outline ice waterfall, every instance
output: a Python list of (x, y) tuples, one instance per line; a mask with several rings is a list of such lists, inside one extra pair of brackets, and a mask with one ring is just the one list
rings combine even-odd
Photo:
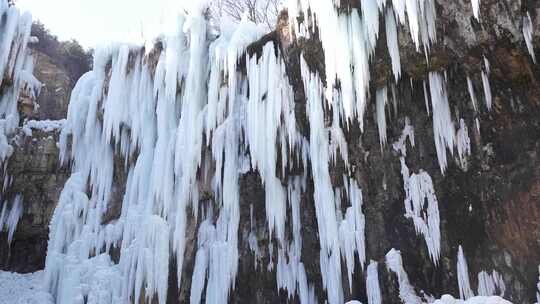
[[(82, 76), (73, 90), (67, 119), (63, 127), (59, 144), (63, 163), (71, 166), (72, 173), (63, 190), (50, 226), (45, 282), (58, 303), (167, 303), (169, 277), (174, 270), (181, 286), (189, 221), (197, 222), (196, 255), (189, 296), (191, 302), (226, 303), (235, 287), (239, 261), (240, 198), (239, 179), (246, 172), (257, 172), (265, 190), (265, 215), (271, 239), (277, 243), (276, 261), (267, 267), (275, 267), (277, 288), (285, 290), (290, 298), (297, 296), (301, 303), (317, 303), (315, 291), (302, 260), (302, 233), (300, 217), (308, 181), (312, 182), (320, 251), (320, 271), (328, 302), (332, 304), (344, 303), (344, 291), (353, 289), (353, 273), (366, 269), (369, 303), (382, 303), (376, 261), (366, 265), (367, 257), (365, 246), (364, 198), (356, 169), (349, 165), (346, 134), (353, 124), (363, 127), (370, 89), (369, 65), (374, 55), (380, 29), (379, 20), (385, 20), (387, 42), (395, 82), (400, 80), (399, 26), (407, 26), (416, 49), (428, 58), (431, 46), (437, 40), (435, 0), (365, 1), (360, 9), (340, 10), (339, 1), (291, 0), (288, 6), (292, 30), (296, 38), (315, 36), (308, 23), (298, 23), (296, 17), (302, 13), (318, 27), (325, 56), (325, 76), (311, 69), (303, 54), (300, 60), (300, 77), (305, 93), (308, 134), (300, 132), (295, 109), (295, 98), (281, 46), (271, 39), (255, 50), (249, 47), (266, 36), (262, 29), (246, 19), (235, 25), (222, 23), (217, 36), (211, 29), (202, 6), (180, 16), (175, 32), (159, 39), (153, 49), (132, 45), (109, 45), (96, 50), (92, 71)], [(0, 24), (0, 88), (7, 87), (0, 96), (0, 161), (7, 159), (12, 152), (6, 136), (18, 123), (17, 99), (20, 91), (35, 95), (39, 84), (32, 75), (32, 62), (26, 47), (29, 40), (31, 18), (0, 0), (0, 14), (7, 21)], [(401, 163), (404, 191), (405, 218), (411, 219), (418, 234), (423, 236), (433, 263), (437, 264), (440, 257), (440, 218), (436, 193), (431, 176), (422, 170), (412, 174), (406, 164), (407, 138), (414, 147), (414, 127), (407, 122), (401, 138), (393, 146)], [(471, 150), (465, 121), (454, 122), (450, 112), (443, 73), (431, 72), (425, 92), (427, 112), (431, 100), (435, 145), (442, 174), (446, 171), (448, 153), (457, 149), (462, 166)], [(398, 279), (400, 297), (408, 303), (422, 303), (427, 300), (418, 295), (410, 283), (399, 251), (393, 249), (381, 260)], [(377, 118), (381, 149), (386, 149), (386, 111), (389, 90), (385, 88), (377, 92)], [(127, 172), (121, 202), (113, 202), (113, 185), (118, 169)], [(490, 109), (489, 65), (486, 59), (483, 75), (486, 104)], [(346, 168), (342, 177), (331, 176), (330, 168), (341, 160)], [(20, 215), (20, 203), (15, 203), (8, 221), (10, 230)], [(258, 247), (255, 240), (252, 251), (265, 250)]]
[(5, 0), (0, 0), (0, 170), (4, 181), (0, 197), (0, 232), (5, 229), (8, 233), (8, 242), (11, 243), (15, 231), (23, 212), (22, 195), (16, 194), (12, 197), (4, 197), (4, 191), (11, 185), (12, 179), (6, 174), (7, 164), (14, 150), (12, 145), (8, 138), (12, 136), (21, 119), (19, 108), (22, 99), (26, 99), (33, 107), (35, 98), (41, 89), (41, 84), (33, 75), (34, 62), (28, 44), (34, 39), (30, 35), (32, 16), (28, 13), (21, 13), (16, 7), (11, 5)]

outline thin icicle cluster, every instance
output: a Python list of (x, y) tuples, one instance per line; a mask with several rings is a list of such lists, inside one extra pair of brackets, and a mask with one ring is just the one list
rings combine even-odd
[(388, 49), (392, 64), (392, 69), (396, 82), (398, 81), (401, 75), (401, 62), (399, 50), (397, 25), (396, 22), (395, 15), (391, 9), (388, 9), (385, 16), (385, 23), (387, 43)]
[(431, 258), (434, 263), (438, 263), (440, 255), (440, 218), (438, 206), (438, 201), (434, 189), (432, 180), (429, 174), (421, 169), (419, 173), (410, 173), (409, 169), (406, 164), (405, 158), (407, 153), (406, 143), (408, 138), (412, 146), (414, 146), (414, 130), (407, 120), (405, 127), (399, 140), (393, 146), (394, 150), (400, 153), (401, 171), (403, 179), (405, 196), (404, 205), (405, 203), (405, 217), (412, 219), (417, 233), (423, 235)]
[[(453, 156), (455, 147), (458, 152), (459, 162), (462, 168), (466, 169), (466, 156), (471, 154), (470, 140), (467, 126), (464, 120), (460, 118), (459, 127), (457, 132), (451, 117), (451, 113), (446, 86), (446, 81), (445, 76), (437, 72), (429, 72), (429, 94), (431, 101), (433, 116), (433, 129), (435, 145), (440, 169), (443, 175), (448, 167), (448, 160), (447, 151)], [(467, 77), (468, 87), (473, 105), (476, 111), (476, 99), (471, 79)], [(424, 82), (424, 93), (426, 100), (426, 108), (429, 112), (427, 87)]]
[(473, 14), (475, 18), (479, 21), (480, 19), (480, 1), (482, 0), (471, 0), (471, 2), (473, 10)]
[[(506, 288), (503, 278), (495, 269), (491, 274), (484, 271), (478, 272), (478, 295), (484, 297), (488, 297), (497, 295), (502, 297), (505, 294)], [(471, 288), (468, 270), (468, 265), (462, 247), (459, 246), (457, 258), (457, 271), (458, 285), (460, 294), (460, 298), (466, 300), (474, 298), (474, 294)]]
[(11, 244), (15, 232), (19, 221), (23, 213), (23, 209), (22, 196), (18, 194), (11, 202), (5, 201), (1, 203), (2, 206), (0, 216), (0, 232), (3, 230), (7, 231), (8, 235), (8, 243)]
[(374, 261), (371, 261), (367, 269), (366, 286), (367, 296), (368, 300), (368, 304), (382, 304), (382, 297), (380, 288), (379, 284), (378, 269), (378, 263)]
[[(353, 9), (347, 13), (339, 12), (339, 1), (290, 0), (288, 5), (291, 21), (294, 25), (297, 35), (306, 36), (310, 35), (308, 28), (308, 22), (313, 22), (317, 25), (325, 55), (325, 66), (327, 85), (325, 92), (326, 100), (342, 114), (345, 121), (350, 122), (357, 117), (362, 129), (363, 119), (369, 92), (370, 75), (369, 70), (369, 61), (374, 54), (379, 34), (379, 19), (382, 14), (385, 20), (388, 48), (391, 56), (394, 75), (397, 80), (401, 73), (397, 35), (397, 24), (407, 25), (418, 51), (422, 45), (427, 58), (431, 43), (435, 41), (436, 37), (435, 18), (436, 20), (435, 2), (431, 0), (392, 1), (392, 3), (385, 1), (362, 1), (361, 10)], [(305, 22), (298, 24), (295, 17), (304, 12), (307, 17)], [(335, 87), (339, 82), (339, 90)], [(349, 49), (351, 52), (342, 52)]]
[(421, 171), (417, 174), (408, 175), (408, 170), (405, 165), (402, 169), (404, 181), (404, 187), (406, 195), (405, 202), (406, 211), (405, 216), (413, 220), (417, 233), (422, 234), (426, 242), (429, 254), (433, 262), (438, 263), (440, 255), (440, 219), (437, 198), (433, 188), (433, 183), (431, 178), (427, 172)]
[(386, 145), (387, 139), (387, 134), (386, 111), (386, 106), (388, 102), (388, 91), (387, 86), (377, 91), (376, 96), (376, 113), (381, 149)]
[[(444, 304), (509, 304), (511, 303), (498, 296), (493, 296), (489, 295), (485, 296), (481, 295), (475, 297), (469, 286), (467, 264), (461, 246), (459, 246), (458, 257), (458, 276), (461, 299), (456, 299), (450, 295), (443, 295), (440, 299), (436, 299), (428, 294), (424, 294), (421, 298), (416, 293), (414, 287), (410, 284), (408, 276), (404, 268), (400, 251), (392, 249), (386, 254), (386, 261), (387, 269), (396, 274), (398, 281), (399, 295), (402, 302), (408, 304), (421, 304), (425, 303)], [(502, 280), (497, 272), (493, 272), (497, 275), (497, 280)], [(370, 299), (368, 285), (368, 301)], [(461, 294), (465, 291), (466, 295)]]
[(20, 95), (23, 94), (34, 100), (39, 93), (42, 84), (32, 75), (34, 63), (28, 45), (30, 38), (30, 32), (32, 21), (32, 16), (28, 13), (21, 14), (19, 10), (14, 6), (9, 5), (7, 0), (0, 0), (0, 110), (0, 164), (5, 165), (5, 161), (10, 157), (13, 152), (13, 148), (8, 142), (7, 136), (13, 133), (19, 122), (19, 114), (17, 106)]
[(455, 128), (452, 120), (451, 115), (446, 88), (446, 84), (445, 80), (441, 74), (436, 72), (429, 72), (429, 80), (430, 92), (433, 115), (433, 130), (436, 149), (440, 168), (443, 175), (447, 167), (447, 148), (453, 155), (453, 150), (456, 143), (456, 139)]
[(291, 211), (292, 225), (292, 233), (293, 239), (286, 244), (285, 247), (278, 250), (278, 259), (276, 273), (277, 283), (278, 287), (287, 291), (289, 299), (292, 299), (296, 293), (301, 303), (318, 303), (315, 294), (314, 286), (308, 282), (305, 267), (301, 260), (302, 245), (302, 241), (300, 217), (300, 205), (301, 195), (305, 190), (305, 177), (296, 177), (288, 183), (288, 199)]
[(483, 56), (484, 66), (484, 67), (481, 74), (482, 78), (484, 92), (485, 100), (488, 111), (491, 111), (492, 107), (492, 96), (491, 87), (489, 79), (490, 71), (490, 64), (487, 58)]
[(471, 99), (471, 102), (475, 111), (477, 112), (478, 110), (478, 104), (475, 91), (474, 88), (473, 83), (470, 77), (468, 75), (467, 77), (467, 82), (469, 95)]
[(524, 16), (522, 21), (523, 25), (523, 33), (528, 51), (534, 63), (536, 63), (536, 57), (534, 49), (533, 40), (533, 25), (529, 12), (527, 12), (526, 16)]
[(466, 300), (474, 296), (474, 294), (471, 288), (469, 278), (468, 267), (467, 262), (462, 248), (460, 244), (458, 251), (457, 262), (457, 273), (459, 290), (460, 294), (460, 298)]
[(422, 300), (416, 293), (413, 286), (410, 283), (407, 273), (403, 267), (403, 263), (401, 255), (401, 252), (394, 249), (391, 249), (386, 255), (386, 261), (387, 269), (393, 272), (397, 276), (399, 289), (399, 294), (400, 298), (403, 302), (409, 304), (421, 304), (424, 302)]
[[(208, 238), (208, 269), (202, 269), (202, 289), (206, 278), (209, 286), (207, 298), (226, 301), (229, 291), (234, 285), (238, 261), (237, 234), (239, 219), (238, 175), (245, 149), (240, 144), (240, 136), (247, 123), (242, 121), (247, 107), (247, 82), (237, 74), (236, 63), (248, 44), (262, 36), (262, 32), (252, 23), (244, 21), (236, 28), (223, 28), (223, 35), (213, 41), (208, 38), (205, 18), (202, 10), (180, 17), (177, 32), (163, 40), (164, 49), (152, 74), (145, 53), (138, 47), (114, 46), (97, 50), (93, 70), (82, 77), (73, 91), (67, 121), (61, 136), (61, 154), (64, 161), (72, 158), (73, 174), (63, 192), (52, 223), (46, 273), (49, 287), (60, 303), (70, 303), (76, 298), (88, 296), (87, 290), (79, 290), (77, 286), (96, 283), (93, 277), (85, 276), (66, 281), (76, 266), (95, 263), (109, 269), (103, 280), (116, 278), (120, 285), (110, 290), (112, 297), (97, 303), (114, 303), (116, 299), (138, 303), (142, 296), (149, 300), (155, 297), (159, 303), (165, 303), (168, 289), (169, 257), (175, 254), (178, 278), (182, 274), (189, 206), (194, 217), (198, 217), (199, 191), (203, 184), (212, 188), (219, 210), (215, 236)], [(106, 223), (102, 219), (110, 207), (114, 154), (125, 159), (128, 177), (119, 218)], [(264, 92), (272, 105), (283, 106), (282, 98), (289, 98), (288, 87), (271, 82), (272, 92)], [(280, 81), (284, 72), (283, 65), (269, 63), (273, 70), (264, 72)], [(100, 257), (110, 256), (112, 247), (119, 248), (120, 258), (117, 264)], [(278, 112), (267, 120), (290, 116), (289, 107), (282, 112)], [(202, 156), (205, 136), (212, 151)], [(209, 71), (200, 68), (210, 66)]]
[(495, 295), (504, 296), (506, 290), (506, 286), (502, 277), (497, 271), (493, 270), (491, 274), (485, 271), (481, 271), (478, 275), (478, 296), (493, 296)]
[[(362, 210), (363, 199), (362, 196), (362, 192), (357, 183), (354, 179), (347, 179), (344, 175), (345, 187), (345, 194), (348, 198), (351, 206), (346, 209), (343, 219), (339, 225), (339, 230), (341, 253), (345, 258), (347, 268), (349, 283), (349, 288), (352, 289), (352, 274), (354, 270), (355, 260), (355, 252), (358, 256), (358, 259), (363, 267), (366, 258), (365, 253), (365, 219)], [(337, 198), (335, 203), (339, 203), (341, 199)]]
[[(338, 155), (348, 166), (346, 141), (337, 116), (330, 127), (325, 126), (324, 91), (320, 77), (309, 73), (303, 61), (302, 72), (308, 95), (308, 113), (311, 128), (309, 142), (296, 128), (293, 93), (278, 46), (269, 41), (257, 54), (245, 54), (246, 47), (264, 34), (256, 25), (246, 20), (234, 27), (223, 25), (219, 38), (207, 36), (207, 26), (201, 10), (179, 18), (178, 32), (163, 39), (163, 48), (155, 68), (149, 65), (148, 54), (136, 46), (112, 46), (96, 50), (93, 70), (82, 77), (73, 91), (67, 119), (60, 137), (61, 157), (64, 162), (71, 161), (73, 174), (64, 189), (52, 222), (45, 281), (59, 303), (70, 303), (76, 299), (90, 297), (90, 290), (80, 287), (90, 285), (104, 289), (105, 297), (96, 303), (156, 301), (166, 303), (170, 255), (176, 258), (178, 279), (182, 274), (189, 211), (196, 220), (199, 216), (200, 191), (213, 193), (213, 207), (205, 212), (198, 232), (196, 257), (190, 296), (194, 304), (205, 298), (208, 303), (226, 303), (235, 284), (238, 265), (238, 229), (240, 220), (239, 179), (241, 174), (251, 170), (259, 173), (265, 190), (265, 210), (269, 231), (277, 241), (276, 284), (292, 298), (296, 293), (302, 303), (316, 303), (314, 288), (309, 282), (301, 258), (300, 198), (305, 191), (309, 160), (315, 186), (315, 201), (321, 241), (321, 271), (330, 303), (343, 303), (341, 262), (345, 260), (350, 286), (356, 262), (365, 263), (364, 216), (362, 210), (362, 192), (355, 178), (343, 176), (344, 186), (334, 190), (329, 173), (330, 160), (337, 161)], [(105, 215), (111, 207), (114, 160), (119, 157), (125, 161), (127, 184), (118, 218), (105, 220)], [(306, 168), (303, 176), (287, 176), (292, 167)], [(285, 233), (286, 221), (292, 222), (292, 240)], [(250, 247), (255, 251), (260, 250), (256, 238), (250, 237)], [(114, 247), (119, 254), (119, 262), (110, 257)], [(245, 73), (235, 65), (240, 61), (245, 62)], [(85, 274), (94, 268), (103, 270), (99, 273)]]
[[(308, 117), (310, 124), (309, 157), (311, 161), (312, 175), (314, 186), (314, 199), (321, 247), (320, 256), (320, 263), (323, 285), (328, 290), (328, 303), (343, 303), (343, 293), (341, 275), (341, 256), (345, 258), (350, 285), (354, 266), (354, 256), (357, 252), (361, 266), (365, 263), (364, 218), (362, 211), (362, 193), (355, 179), (344, 177), (345, 189), (338, 189), (334, 190), (330, 176), (329, 167), (332, 151), (329, 142), (335, 141), (336, 134), (341, 134), (339, 126), (335, 125), (330, 127), (330, 131), (325, 127), (324, 90), (320, 77), (309, 71), (306, 62), (302, 59), (301, 66), (303, 81), (307, 97)], [(344, 218), (341, 214), (342, 199), (347, 197), (350, 204), (345, 213)], [(344, 155), (347, 146), (340, 148), (342, 158), (346, 159)]]

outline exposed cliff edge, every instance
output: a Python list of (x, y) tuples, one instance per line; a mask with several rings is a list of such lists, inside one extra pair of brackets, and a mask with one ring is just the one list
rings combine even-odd
[[(536, 301), (540, 252), (540, 66), (532, 62), (540, 47), (540, 4), (536, 1), (480, 0), (479, 19), (474, 17), (473, 7), (468, 0), (428, 1), (436, 12), (436, 38), (427, 55), (418, 51), (410, 27), (398, 21), (397, 45), (400, 57), (400, 82), (395, 83), (395, 55), (385, 14), (376, 15), (381, 28), (367, 72), (370, 76), (362, 131), (359, 123), (345, 124), (346, 110), (338, 115), (327, 107), (316, 113), (313, 98), (329, 97), (315, 83), (318, 75), (328, 88), (328, 59), (319, 33), (302, 36), (284, 13), (275, 32), (246, 38), (223, 32), (223, 41), (208, 53), (235, 41), (242, 52), (234, 62), (223, 60), (215, 75), (211, 71), (193, 75), (184, 70), (170, 71), (175, 61), (164, 54), (187, 55), (176, 65), (186, 69), (194, 55), (218, 39), (200, 39), (202, 19), (192, 18), (188, 33), (160, 40), (152, 51), (123, 48), (98, 53), (93, 75), (83, 77), (75, 90), (63, 142), (57, 131), (25, 133), (22, 129), (11, 134), (14, 151), (7, 164), (5, 176), (12, 176), (3, 198), (22, 194), (24, 210), (9, 251), (4, 233), (0, 239), (0, 265), (4, 270), (33, 271), (44, 266), (48, 226), (63, 187), (65, 195), (51, 238), (58, 241), (48, 254), (72, 268), (49, 264), (53, 292), (63, 287), (54, 285), (73, 268), (90, 275), (97, 284), (106, 282), (148, 302), (186, 303), (196, 300), (237, 303), (322, 302), (334, 293), (332, 282), (339, 281), (343, 300), (373, 301), (373, 273), (377, 273), (383, 303), (399, 303), (406, 295), (427, 299), (444, 295), (497, 294), (518, 304)], [(341, 252), (338, 278), (322, 271), (321, 261), (334, 262), (331, 256), (321, 260), (322, 245), (334, 251), (332, 244), (321, 245), (323, 212), (336, 212)], [(229, 86), (236, 85), (237, 103), (246, 107), (246, 126), (259, 126), (257, 119), (265, 120), (265, 130), (252, 135), (245, 125), (234, 142), (225, 140), (230, 134), (228, 116), (245, 109), (228, 108)], [(207, 107), (199, 113), (216, 115), (199, 128), (196, 119), (186, 122), (172, 116), (192, 110), (183, 107), (200, 94), (216, 98), (216, 108)], [(318, 135), (326, 138), (329, 185), (316, 180), (326, 160), (312, 150)], [(262, 105), (279, 99), (284, 96), (277, 113), (255, 116), (261, 109), (250, 109), (249, 97)], [(60, 164), (59, 145), (78, 172), (89, 172), (88, 176), (73, 175), (64, 189), (70, 171)], [(198, 189), (190, 194), (170, 192), (166, 177)], [(70, 260), (72, 252), (91, 238), (90, 259)], [(332, 208), (327, 209), (317, 201), (321, 185), (330, 186)], [(446, 134), (436, 126), (438, 121), (453, 123), (455, 145), (448, 146)], [(276, 151), (257, 140), (275, 127)], [(185, 198), (186, 213), (178, 219), (170, 199)], [(362, 8), (359, 1), (340, 1), (344, 15)], [(229, 248), (236, 234), (237, 269), (222, 271), (235, 257)], [(403, 272), (395, 268), (398, 255), (398, 249), (411, 291), (404, 292)], [(139, 278), (122, 287), (113, 281), (129, 274)], [(237, 174), (227, 173), (229, 163), (238, 153)], [(175, 147), (187, 165), (175, 163), (170, 153)], [(280, 93), (273, 95), (263, 82), (279, 83)], [(354, 240), (362, 232), (365, 263), (361, 263), (361, 240)], [(213, 74), (219, 89), (214, 97), (210, 80)], [(216, 231), (226, 227), (232, 231), (222, 239)], [(360, 207), (355, 210), (355, 193), (361, 189)], [(335, 86), (344, 92), (348, 85), (342, 78)], [(196, 64), (214, 66), (215, 62), (203, 59)], [(91, 208), (77, 205), (82, 195)], [(110, 292), (111, 301), (127, 295)], [(274, 157), (271, 171), (263, 160)], [(292, 96), (288, 104), (286, 85), (290, 85)], [(88, 151), (95, 152), (90, 160), (81, 157)], [(447, 111), (436, 108), (447, 99)], [(140, 223), (128, 228), (133, 215)], [(228, 222), (238, 212), (236, 226)], [(282, 189), (270, 193), (269, 184)], [(300, 276), (299, 264), (305, 269), (305, 278)], [(177, 272), (180, 251), (183, 267)], [(38, 66), (48, 59), (37, 56)], [(71, 213), (74, 221), (61, 222)], [(176, 145), (169, 146), (169, 138), (176, 138)], [(348, 248), (353, 243), (351, 266)], [(138, 226), (153, 227), (140, 233)], [(109, 272), (92, 273), (91, 267)], [(190, 145), (199, 147), (199, 153), (191, 151)], [(68, 235), (61, 244), (58, 234)], [(208, 288), (223, 287), (213, 294)], [(419, 213), (415, 208), (415, 199), (420, 202)], [(441, 140), (443, 153), (434, 141)], [(147, 187), (156, 193), (139, 192)], [(121, 90), (130, 87), (133, 96)], [(138, 101), (130, 103), (112, 102), (120, 100)], [(191, 50), (183, 49), (189, 39)], [(308, 81), (309, 70), (316, 75)], [(183, 228), (181, 238), (174, 233)], [(102, 212), (94, 219), (92, 212)]]

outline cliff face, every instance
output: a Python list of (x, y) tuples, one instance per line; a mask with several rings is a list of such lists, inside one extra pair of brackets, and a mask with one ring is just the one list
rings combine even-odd
[(18, 194), (22, 195), (23, 203), (23, 215), (18, 223), (16, 233), (10, 246), (7, 241), (7, 234), (1, 234), (0, 255), (1, 266), (3, 270), (22, 272), (34, 272), (44, 267), (48, 237), (48, 227), (55, 207), (58, 201), (63, 186), (70, 172), (60, 166), (59, 155), (57, 145), (58, 131), (46, 132), (34, 129), (32, 135), (28, 136), (20, 129), (13, 139), (14, 153), (7, 166), (6, 175), (11, 184), (4, 193), (4, 200), (10, 200)]
[[(529, 303), (535, 301), (540, 259), (540, 67), (533, 63), (522, 34), (523, 19), (528, 11), (533, 21), (533, 44), (537, 52), (540, 45), (540, 5), (537, 1), (481, 0), (481, 23), (474, 19), (469, 0), (439, 0), (436, 5), (438, 43), (431, 49), (428, 65), (424, 55), (418, 53), (405, 28), (401, 28), (399, 39), (403, 76), (395, 88), (397, 100), (387, 108), (388, 146), (380, 148), (375, 98), (379, 88), (393, 86), (392, 66), (388, 55), (384, 30), (381, 34), (371, 68), (373, 79), (370, 89), (372, 98), (367, 107), (363, 133), (358, 126), (353, 126), (345, 133), (350, 164), (363, 193), (367, 258), (378, 262), (383, 303), (400, 303), (397, 277), (385, 268), (385, 255), (392, 248), (399, 249), (412, 286), (436, 297), (446, 293), (459, 296), (457, 266), (458, 247), (462, 246), (467, 260), (472, 290), (478, 290), (477, 273), (498, 271), (506, 288), (497, 287), (497, 292), (515, 303)], [(14, 238), (10, 255), (6, 247), (0, 247), (0, 260), (6, 270), (31, 271), (43, 266), (50, 216), (68, 174), (59, 164), (55, 135), (36, 133), (36, 141), (25, 137), (17, 147), (7, 169), (13, 180), (10, 192), (24, 194), (25, 211)], [(239, 264), (236, 285), (229, 298), (232, 303), (274, 303), (301, 300), (296, 295), (288, 299), (287, 293), (276, 287), (276, 267), (269, 268), (277, 262), (277, 241), (269, 236), (265, 203), (265, 189), (258, 172), (250, 171), (240, 176), (240, 219), (238, 233)], [(400, 153), (391, 147), (400, 137), (407, 120), (414, 127), (415, 146), (408, 146), (405, 161), (412, 172), (426, 171), (432, 177), (440, 214), (441, 258), (438, 264), (432, 263), (423, 238), (418, 235), (411, 220), (405, 217), (404, 190)], [(443, 176), (438, 163), (433, 131), (433, 113), (426, 110), (424, 85), (430, 71), (444, 71), (449, 102), (454, 120), (462, 118), (469, 128), (472, 154), (460, 160), (458, 153), (448, 156), (448, 168)], [(282, 51), (289, 79), (295, 93), (295, 110), (298, 127), (305, 136), (309, 134), (309, 120), (306, 116), (306, 96), (300, 70), (300, 54), (303, 54), (311, 69), (324, 76), (324, 50), (316, 39), (291, 40), (288, 26), (281, 25), (277, 30), (247, 50), (257, 53), (266, 42), (273, 41)], [(308, 179), (306, 191), (301, 196), (301, 210), (302, 260), (319, 302), (324, 302), (326, 295), (321, 277), (319, 233), (313, 195), (315, 191), (313, 181)], [(176, 259), (171, 258), (168, 292), (168, 303), (188, 303), (197, 249), (196, 239), (200, 222), (188, 214), (181, 288), (177, 290)], [(127, 174), (124, 159), (115, 158), (113, 195), (105, 222), (113, 221), (119, 217)], [(351, 290), (344, 288), (345, 299), (358, 299), (367, 304), (365, 269), (357, 261)], [(482, 73), (485, 69), (484, 56), (488, 61), (493, 106), (491, 111), (487, 110), (483, 89)], [(339, 186), (341, 177), (347, 172), (344, 165), (339, 162), (330, 168), (333, 185)], [(468, 76), (477, 99), (476, 107), (471, 101)], [(57, 108), (60, 96), (55, 96), (56, 80), (50, 91)], [(38, 56), (38, 65), (48, 66), (46, 57)], [(351, 7), (359, 7), (359, 1), (348, 1)], [(214, 199), (209, 195), (201, 198), (201, 203)], [(344, 287), (347, 281), (346, 271), (342, 271)], [(65, 112), (53, 110), (52, 116)], [(287, 235), (293, 229), (287, 225)]]
[[(368, 106), (364, 133), (354, 128), (346, 135), (350, 162), (356, 168), (364, 195), (364, 212), (366, 220), (366, 255), (382, 264), (389, 248), (400, 248), (405, 268), (414, 287), (438, 296), (446, 292), (459, 295), (456, 270), (458, 247), (462, 246), (467, 258), (473, 291), (479, 288), (476, 273), (495, 270), (501, 274), (506, 285), (505, 297), (516, 303), (527, 303), (535, 300), (540, 256), (538, 183), (540, 163), (540, 132), (538, 79), (540, 70), (533, 62), (523, 39), (522, 18), (528, 11), (533, 19), (534, 46), (538, 49), (540, 25), (536, 17), (540, 11), (540, 5), (533, 1), (481, 1), (481, 24), (473, 16), (470, 1), (437, 1), (437, 36), (440, 41), (430, 52), (430, 64), (417, 52), (409, 35), (399, 35), (399, 41), (404, 79), (396, 87), (397, 105), (387, 110), (389, 144), (399, 139), (407, 117), (414, 127), (416, 145), (408, 151), (406, 162), (412, 171), (425, 170), (432, 176), (439, 204), (441, 223), (441, 262), (433, 266), (422, 238), (418, 236), (411, 221), (404, 217), (403, 190), (399, 154), (390, 147), (379, 149), (375, 97)], [(462, 166), (456, 152), (445, 175), (441, 175), (435, 149), (432, 116), (426, 112), (424, 85), (429, 71), (445, 71), (450, 106), (456, 117), (462, 117), (470, 128), (472, 154)], [(291, 77), (298, 101), (305, 100), (298, 65), (298, 54), (303, 53), (312, 68), (324, 74), (324, 54), (317, 41), (303, 41), (286, 49)], [(304, 243), (303, 260), (311, 276), (318, 277), (317, 240), (308, 238), (317, 232), (312, 200), (308, 195), (302, 202), (302, 222)], [(390, 59), (387, 54), (386, 40), (383, 35), (379, 40), (371, 74), (375, 76), (370, 95), (376, 96), (376, 90), (393, 82)], [(484, 57), (491, 63), (490, 79), (493, 96), (493, 111), (486, 110), (481, 76)], [(382, 280), (384, 303), (399, 303), (396, 278), (385, 273)], [(259, 295), (257, 279), (246, 271), (248, 288), (239, 283), (239, 302)], [(365, 272), (356, 272), (350, 298), (366, 300)], [(478, 103), (482, 109), (475, 111), (467, 83), (467, 76), (471, 78)], [(309, 124), (301, 101), (297, 107), (297, 120)], [(331, 172), (337, 179), (345, 172), (338, 166)], [(257, 213), (259, 223), (264, 221), (264, 208)], [(287, 31), (276, 34), (279, 38), (287, 40)], [(322, 285), (314, 290), (322, 291)], [(379, 266), (380, 274), (385, 271)]]
[(67, 115), (67, 111), (69, 103), (70, 93), (76, 80), (71, 77), (68, 70), (57, 63), (48, 55), (37, 50), (35, 50), (33, 54), (36, 65), (34, 75), (44, 84), (38, 97), (37, 102), (40, 106), (36, 118), (41, 119), (49, 119), (53, 120), (64, 119)]

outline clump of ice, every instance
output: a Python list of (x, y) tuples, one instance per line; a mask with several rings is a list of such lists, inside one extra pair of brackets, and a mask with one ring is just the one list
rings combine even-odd
[(522, 21), (523, 25), (523, 33), (528, 51), (534, 63), (536, 63), (536, 57), (534, 49), (533, 40), (533, 24), (529, 12), (527, 12), (526, 16), (524, 16)]
[(0, 304), (51, 304), (55, 303), (53, 297), (43, 289), (42, 283), (43, 277), (43, 271), (26, 274), (20, 274), (0, 271)]
[(7, 137), (13, 133), (19, 122), (18, 102), (22, 92), (28, 96), (26, 97), (34, 98), (38, 95), (41, 88), (41, 83), (32, 75), (34, 64), (28, 46), (32, 21), (32, 16), (28, 13), (22, 13), (13, 5), (9, 5), (7, 0), (0, 0), (0, 17), (2, 21), (0, 25), (0, 87), (3, 88), (0, 93), (0, 164), (5, 165), (6, 160), (10, 157), (13, 151), (13, 147), (8, 142)]

